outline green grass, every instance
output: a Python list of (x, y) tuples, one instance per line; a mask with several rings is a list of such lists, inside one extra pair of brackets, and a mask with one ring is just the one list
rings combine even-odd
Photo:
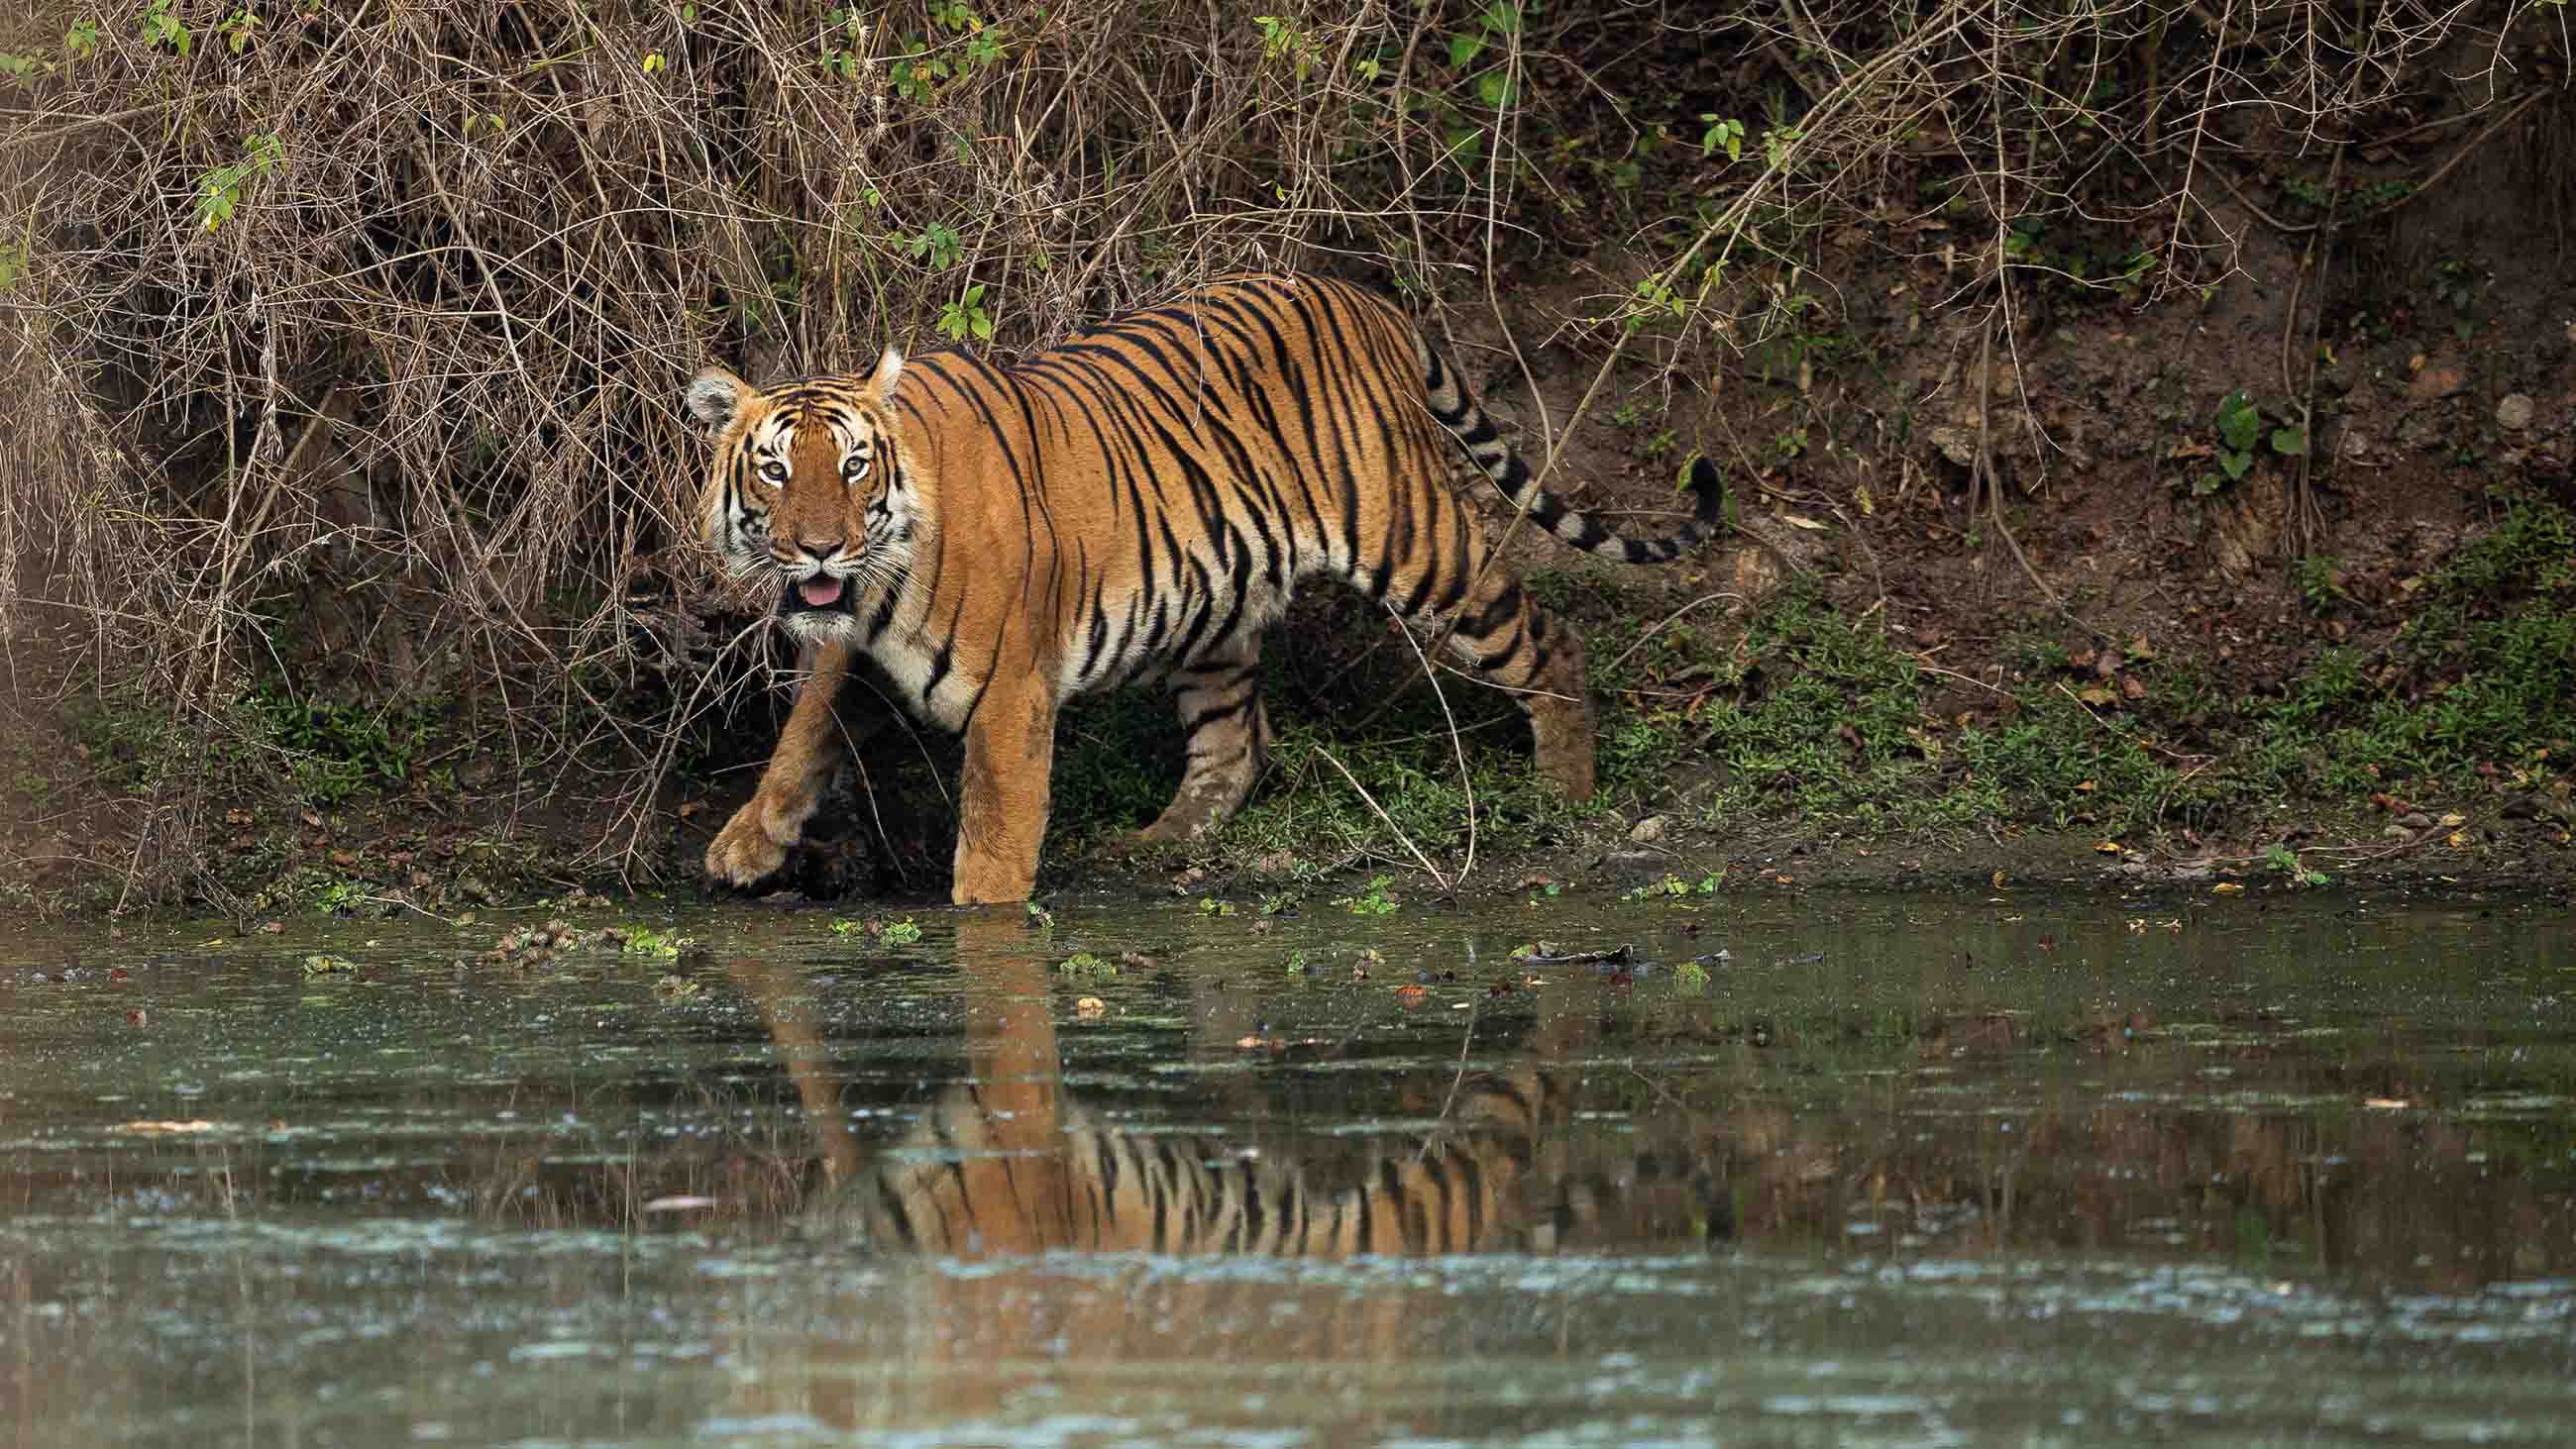
[(254, 796), (283, 785), (300, 803), (331, 807), (359, 795), (426, 783), (452, 785), (452, 781), (420, 779), (418, 767), (443, 736), (444, 705), (434, 703), (372, 709), (264, 685), (239, 696), (219, 713), (213, 729), (202, 731), (172, 714), (165, 701), (131, 692), (96, 698), (73, 715), (76, 728), (107, 788), (134, 794), (150, 793), (175, 772), (208, 771), (216, 778), (218, 794)]

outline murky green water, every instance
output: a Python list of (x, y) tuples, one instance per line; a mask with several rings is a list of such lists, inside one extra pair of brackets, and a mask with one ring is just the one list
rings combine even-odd
[[(579, 925), (639, 924), (696, 938), (677, 962), (583, 945), (540, 961), (476, 961), (517, 918), (232, 938), (215, 929), (14, 937), (0, 952), (0, 1432), (23, 1444), (725, 1443), (1286, 1444), (2562, 1443), (2576, 1436), (2576, 936), (2560, 911), (2241, 900), (2203, 905), (1820, 898), (1681, 907), (1579, 902), (1360, 917), (1315, 899), (1295, 918), (1060, 907), (1053, 926), (919, 909), (917, 943), (833, 933), (829, 914), (746, 910), (675, 920), (628, 908), (564, 914)], [(1144, 1252), (1295, 1231), (1308, 1256)], [(1511, 950), (1544, 938), (1561, 954), (1631, 945), (1638, 960), (1523, 965)], [(1077, 951), (1120, 966), (1100, 979), (1058, 969)]]

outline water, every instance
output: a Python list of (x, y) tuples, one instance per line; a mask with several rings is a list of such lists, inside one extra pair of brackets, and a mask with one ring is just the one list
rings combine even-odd
[[(1843, 899), (1531, 904), (1358, 916), (1316, 897), (1296, 917), (1072, 904), (1042, 931), (1011, 914), (912, 910), (919, 941), (836, 933), (823, 912), (562, 913), (694, 938), (676, 960), (581, 943), (545, 959), (476, 960), (522, 919), (329, 926), (238, 938), (217, 927), (47, 934), (18, 927), (0, 967), (0, 1435), (20, 1444), (1316, 1444), (2561, 1443), (2576, 1435), (2576, 944), (2562, 911), (2356, 902)], [(1379, 1252), (1283, 1257), (1136, 1250), (1195, 1230), (1180, 1212), (1085, 1215), (1109, 1159), (1130, 1193), (1161, 1167), (1299, 1188), (1314, 1246)], [(1630, 946), (1633, 959), (1524, 965), (1512, 950), (1544, 939), (1558, 956)], [(1328, 1241), (1312, 1224), (1339, 1203), (1376, 1234)], [(1410, 1214), (1353, 1208), (1394, 1177)], [(1059, 970), (1078, 951), (1119, 966), (1114, 978)]]

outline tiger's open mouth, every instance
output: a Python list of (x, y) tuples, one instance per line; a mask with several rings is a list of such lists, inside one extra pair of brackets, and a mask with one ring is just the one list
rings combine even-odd
[(815, 612), (851, 613), (852, 591), (845, 581), (828, 575), (818, 575), (801, 581), (790, 581), (785, 585), (779, 612), (784, 616)]

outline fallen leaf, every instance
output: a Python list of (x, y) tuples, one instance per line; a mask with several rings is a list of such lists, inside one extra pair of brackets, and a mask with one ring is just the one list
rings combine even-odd
[(1427, 997), (1427, 988), (1417, 984), (1409, 984), (1398, 987), (1395, 993), (1399, 1004), (1409, 1009), (1420, 1006)]
[(2229, 896), (2242, 894), (2244, 887), (2240, 884), (2232, 882), (2220, 882), (2213, 886), (2211, 891), (2212, 895)]
[(1101, 998), (1094, 996), (1085, 996), (1077, 1000), (1075, 1007), (1077, 1015), (1084, 1019), (1095, 1019), (1105, 1015), (1106, 1004)]
[(2118, 854), (2124, 849), (2117, 841), (2105, 839), (2097, 842), (2093, 848), (2097, 853), (2112, 854)]
[(1795, 514), (1781, 514), (1782, 519), (1791, 526), (1810, 531), (1824, 531), (1828, 526), (1811, 518)]

